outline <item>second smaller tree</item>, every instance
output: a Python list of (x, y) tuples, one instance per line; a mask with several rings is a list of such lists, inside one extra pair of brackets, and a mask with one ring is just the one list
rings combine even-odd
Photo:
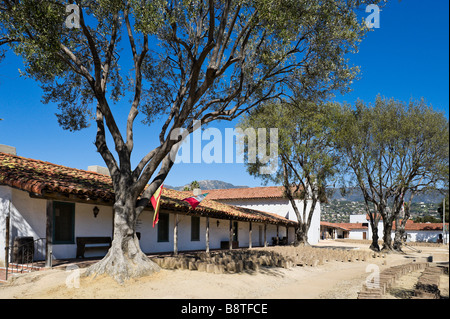
[[(266, 183), (271, 182), (284, 185), (285, 196), (289, 199), (298, 220), (294, 245), (308, 244), (308, 233), (315, 210), (320, 203), (326, 201), (326, 189), (336, 175), (339, 159), (332, 146), (331, 139), (333, 132), (329, 107), (325, 105), (298, 100), (291, 103), (284, 102), (280, 103), (268, 103), (253, 111), (241, 120), (237, 126), (243, 130), (250, 128), (278, 128), (278, 168), (274, 174), (262, 174), (261, 167), (269, 164), (257, 156), (255, 163), (246, 163), (248, 172), (252, 175), (262, 179)], [(246, 143), (245, 153), (248, 154), (248, 143)], [(299, 204), (298, 198), (304, 203)], [(268, 150), (269, 140), (266, 145)]]

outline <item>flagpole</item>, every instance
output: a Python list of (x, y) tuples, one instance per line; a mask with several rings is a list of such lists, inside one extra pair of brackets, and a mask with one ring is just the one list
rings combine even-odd
[(209, 216), (207, 216), (206, 219), (206, 253), (210, 254), (209, 253), (210, 251), (209, 234), (210, 229), (209, 224)]
[(174, 255), (178, 255), (178, 214), (175, 214), (174, 219)]
[(445, 229), (445, 198), (444, 196), (443, 203), (443, 215), (442, 219), (443, 221), (442, 220), (443, 226), (443, 243), (446, 244)]

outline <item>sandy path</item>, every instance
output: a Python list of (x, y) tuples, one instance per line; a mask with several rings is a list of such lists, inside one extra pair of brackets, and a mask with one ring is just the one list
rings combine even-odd
[(183, 270), (164, 270), (154, 275), (120, 285), (108, 277), (102, 277), (93, 279), (81, 277), (78, 288), (67, 286), (65, 281), (69, 279), (69, 284), (74, 284), (69, 278), (75, 273), (62, 270), (54, 270), (18, 276), (11, 284), (0, 286), (0, 298), (52, 298), (151, 298), (168, 299), (172, 298), (201, 299), (211, 299), (280, 298), (284, 299), (317, 298), (342, 282), (354, 279), (356, 273), (361, 274), (355, 281), (355, 286), (360, 287), (366, 275), (364, 263), (352, 263), (354, 264), (343, 265), (326, 265), (314, 268), (297, 267), (289, 269), (274, 268), (276, 269), (263, 268), (257, 273), (223, 274), (213, 274)]
[[(384, 258), (378, 258), (365, 262), (329, 262), (316, 267), (295, 267), (290, 269), (261, 267), (258, 272), (233, 274), (211, 274), (203, 272), (183, 270), (162, 270), (154, 275), (127, 282), (123, 285), (119, 285), (109, 277), (87, 278), (81, 276), (78, 287), (77, 282), (69, 279), (77, 278), (76, 271), (67, 271), (63, 269), (55, 269), (17, 276), (12, 282), (0, 286), (0, 298), (49, 298), (53, 299), (64, 298), (80, 298), (84, 299), (101, 298), (130, 298), (135, 299), (146, 298), (169, 299), (173, 298), (182, 299), (262, 299), (313, 299), (317, 298), (326, 299), (338, 298), (343, 299), (355, 299), (369, 273), (365, 269), (371, 263), (376, 264), (381, 271), (385, 268), (401, 263), (411, 262), (415, 258), (423, 258), (428, 256), (428, 251), (420, 254), (398, 255), (388, 255)], [(445, 255), (448, 261), (448, 249)], [(438, 253), (445, 254), (444, 250)]]

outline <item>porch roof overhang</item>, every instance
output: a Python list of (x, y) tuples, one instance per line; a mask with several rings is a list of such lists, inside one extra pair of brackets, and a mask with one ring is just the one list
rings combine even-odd
[[(61, 200), (99, 205), (113, 206), (115, 197), (111, 177), (94, 172), (77, 169), (46, 162), (4, 153), (0, 153), (0, 185), (6, 185), (29, 193), (31, 197), (36, 198), (55, 200)], [(161, 210), (188, 215), (242, 221), (248, 221), (296, 227), (296, 222), (275, 214), (229, 205), (205, 198), (195, 210), (183, 199), (192, 196), (192, 192), (184, 192), (163, 188), (161, 199)], [(146, 209), (153, 212), (153, 207), (149, 203)]]
[(320, 224), (320, 225), (322, 228), (326, 228), (339, 229), (345, 231), (351, 231), (349, 230), (351, 229), (340, 226), (335, 223), (321, 221)]

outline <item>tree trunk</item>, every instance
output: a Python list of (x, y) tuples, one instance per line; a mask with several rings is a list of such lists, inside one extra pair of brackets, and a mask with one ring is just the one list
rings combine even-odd
[(308, 234), (307, 236), (309, 226), (305, 223), (299, 223), (299, 225), (295, 230), (295, 235), (294, 246), (307, 245), (309, 245), (308, 240)]
[(85, 273), (86, 276), (106, 274), (111, 276), (120, 283), (131, 278), (143, 276), (151, 274), (160, 270), (159, 266), (148, 258), (141, 250), (135, 229), (138, 214), (137, 214), (135, 201), (129, 199), (122, 205), (116, 201), (114, 208), (114, 236), (111, 247), (105, 257), (97, 263), (89, 267)]
[(380, 251), (380, 248), (378, 242), (379, 238), (378, 233), (378, 226), (372, 225), (372, 242), (369, 248), (372, 250), (376, 251)]
[(393, 246), (393, 249), (400, 252), (402, 251), (403, 240), (405, 232), (405, 225), (402, 224), (404, 223), (398, 223), (397, 225), (396, 223), (396, 228)]
[[(413, 197), (415, 196), (414, 190), (411, 195), (408, 203), (401, 202), (399, 205), (402, 208), (400, 208), (396, 218), (396, 228), (393, 247), (396, 251), (402, 252), (402, 246), (404, 241), (406, 241), (405, 235), (406, 233), (405, 229), (407, 221), (409, 220), (410, 214), (410, 209)], [(404, 198), (404, 190), (399, 198)], [(401, 222), (400, 220), (401, 217)]]
[(404, 242), (405, 240), (406, 242), (405, 236), (406, 232), (405, 230), (406, 224), (409, 218), (409, 210), (408, 210), (403, 217), (404, 218), (400, 221), (398, 217), (396, 220), (396, 227), (394, 241), (393, 245), (393, 249), (397, 251), (402, 252), (402, 246)]
[[(384, 225), (383, 243), (382, 250), (388, 251), (392, 251), (393, 250), (392, 243), (392, 239), (391, 235), (392, 231), (392, 222), (387, 221), (383, 223)], [(385, 218), (382, 220), (384, 221), (387, 219)]]

